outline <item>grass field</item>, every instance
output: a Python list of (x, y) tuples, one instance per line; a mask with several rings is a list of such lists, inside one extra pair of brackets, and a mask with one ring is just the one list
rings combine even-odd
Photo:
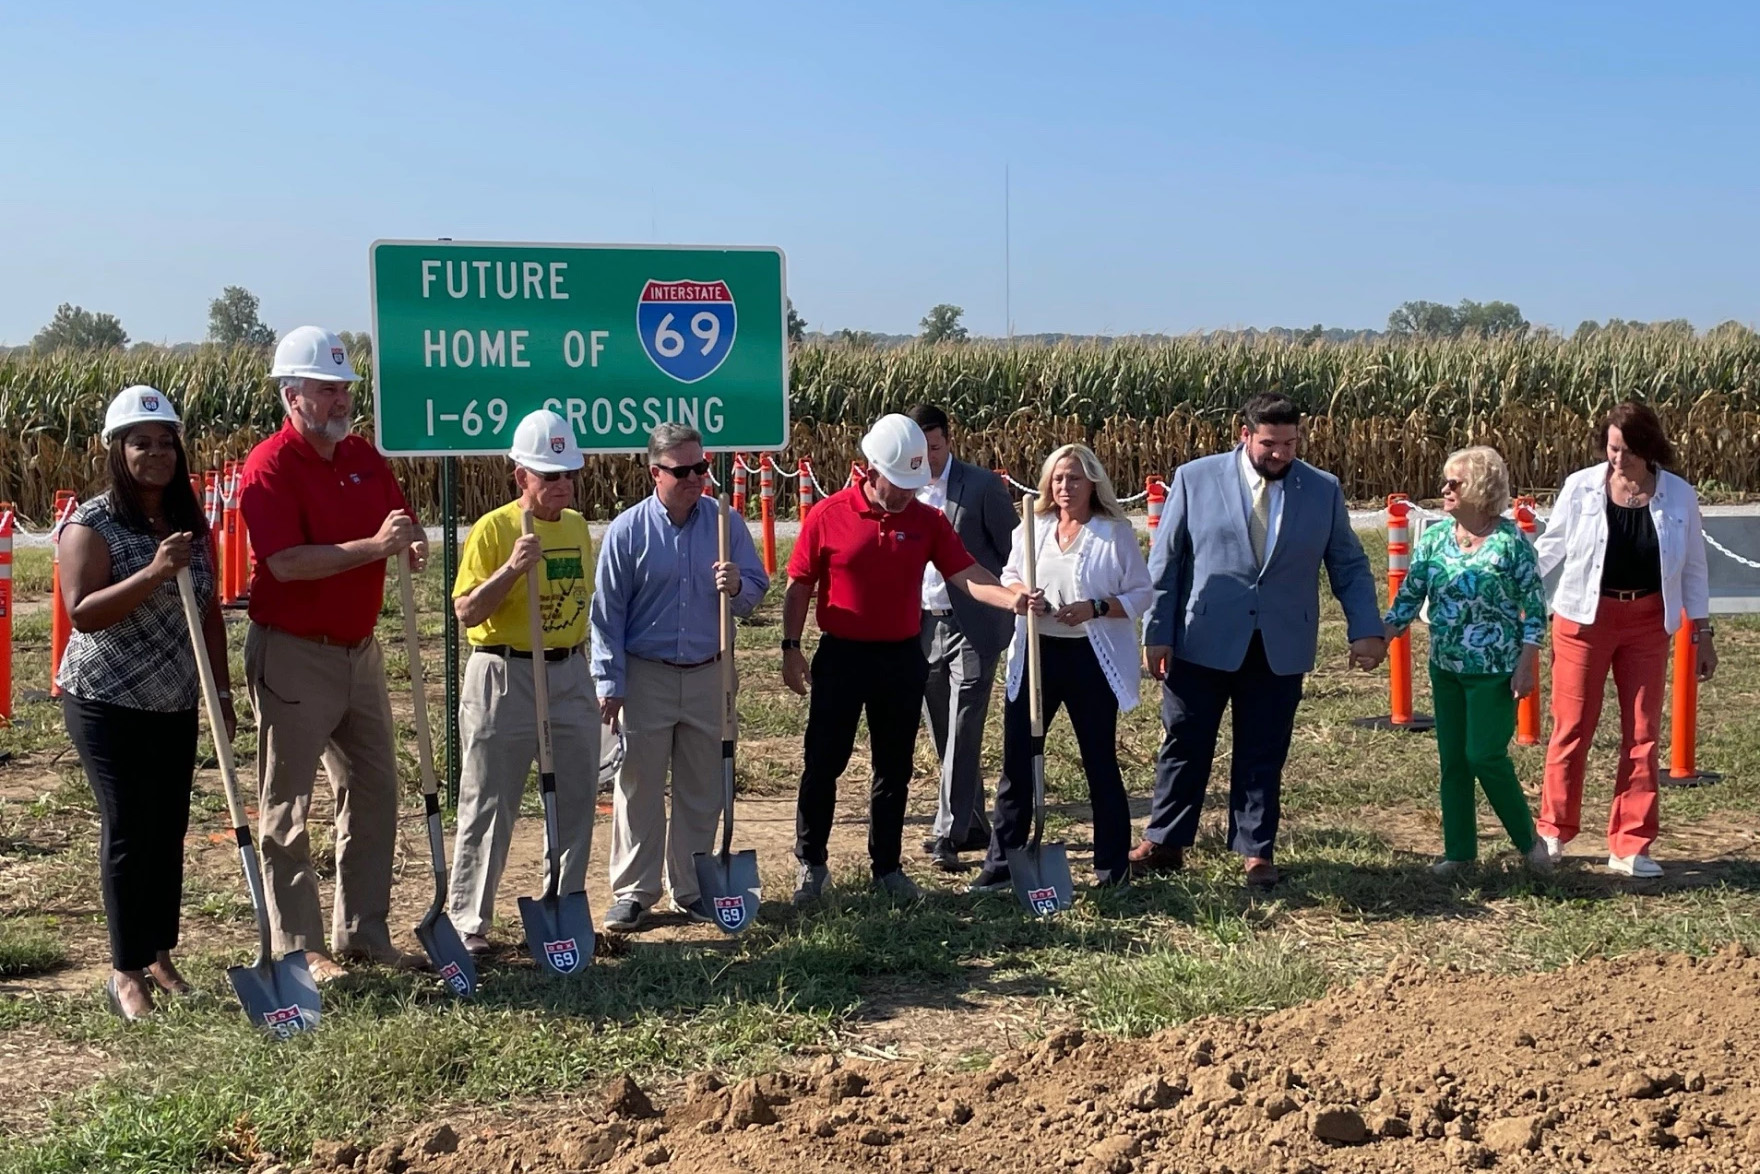
[[(1760, 948), (1760, 729), (1749, 723), (1760, 685), (1760, 622), (1721, 621), (1722, 671), (1701, 694), (1701, 763), (1728, 773), (1722, 785), (1666, 793), (1658, 856), (1670, 869), (1663, 881), (1639, 885), (1609, 877), (1587, 854), (1545, 881), (1515, 868), (1508, 844), (1486, 819), (1482, 867), (1449, 884), (1426, 871), (1439, 840), (1432, 740), (1355, 728), (1351, 719), (1385, 709), (1384, 678), (1346, 672), (1341, 619), (1327, 601), (1320, 668), (1309, 678), (1285, 787), (1284, 884), (1266, 897), (1245, 893), (1213, 809), (1188, 872), (1079, 900), (1068, 916), (1032, 922), (1006, 897), (965, 895), (963, 881), (923, 869), (907, 827), (909, 868), (932, 892), (919, 906), (898, 908), (867, 893), (854, 829), (833, 844), (838, 890), (822, 909), (799, 915), (785, 904), (791, 877), (766, 863), (766, 904), (757, 927), (734, 941), (704, 931), (615, 940), (584, 982), (548, 982), (519, 960), (499, 964), (479, 999), (465, 1005), (442, 994), (432, 977), (363, 973), (325, 991), (325, 1022), (314, 1036), (270, 1045), (245, 1024), (223, 982), (223, 965), (248, 958), (252, 930), (235, 874), (219, 866), (193, 875), (185, 903), (187, 972), (208, 995), (129, 1028), (110, 1017), (96, 988), (107, 964), (96, 892), (96, 815), (52, 703), (25, 700), (0, 743), (13, 757), (0, 777), (0, 1053), (30, 1054), (43, 1071), (31, 1093), (9, 1092), (0, 1119), (0, 1169), (36, 1172), (237, 1168), (271, 1155), (298, 1161), (316, 1138), (375, 1138), (439, 1113), (519, 1115), (591, 1095), (608, 1076), (626, 1071), (661, 1086), (701, 1067), (751, 1073), (824, 1051), (916, 1055), (935, 1065), (983, 1065), (993, 1053), (1064, 1024), (1137, 1035), (1208, 1013), (1258, 1013), (1302, 1002), (1408, 955), (1435, 967), (1524, 972), (1648, 948), (1706, 953), (1732, 940)], [(743, 795), (783, 805), (799, 771), (803, 705), (780, 687), (777, 647), (779, 589), (740, 634)], [(1080, 884), (1088, 862), (1085, 793), (1067, 720), (1056, 721), (1046, 756), (1055, 830), (1070, 841)], [(19, 558), (18, 690), (41, 688), (47, 674), (46, 568), (38, 551)], [(1121, 760), (1140, 825), (1160, 722), (1150, 703), (1121, 722)], [(440, 577), (431, 569), (420, 583), (429, 682), (438, 678)], [(1605, 814), (1614, 742), (1604, 729), (1593, 757), (1585, 823)], [(381, 622), (398, 713), (409, 712), (398, 616), (390, 605)], [(200, 772), (196, 820), (203, 835), (224, 826), (216, 777)], [(932, 811), (928, 752), (920, 750), (912, 813)], [(852, 817), (867, 774), (858, 752), (839, 817)], [(417, 856), (398, 884), (426, 904), (426, 860)], [(1517, 749), (1518, 770), (1536, 793), (1540, 750)], [(404, 760), (406, 815), (418, 812), (415, 761)], [(999, 767), (999, 704), (986, 747), (986, 777)], [(594, 869), (601, 873), (609, 831), (603, 818)], [(247, 717), (240, 754), (255, 749)]]

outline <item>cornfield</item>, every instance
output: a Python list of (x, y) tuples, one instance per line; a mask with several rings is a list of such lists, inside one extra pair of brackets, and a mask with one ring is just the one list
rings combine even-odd
[[(1602, 335), (1580, 342), (1547, 338), (1301, 346), (1267, 339), (1106, 345), (910, 347), (885, 352), (821, 344), (797, 348), (791, 362), (793, 441), (781, 464), (810, 455), (827, 489), (841, 483), (868, 421), (921, 400), (940, 404), (956, 422), (955, 448), (963, 457), (1031, 481), (1044, 454), (1057, 444), (1080, 439), (1093, 446), (1125, 495), (1191, 457), (1220, 450), (1234, 442), (1234, 409), (1254, 392), (1283, 391), (1310, 412), (1305, 456), (1339, 476), (1352, 500), (1372, 500), (1391, 492), (1430, 493), (1446, 452), (1469, 443), (1490, 443), (1504, 453), (1517, 487), (1548, 493), (1573, 469), (1594, 458), (1594, 425), (1611, 404), (1635, 396), (1656, 407), (1679, 447), (1683, 474), (1713, 492), (1760, 492), (1760, 338)], [(281, 413), (261, 351), (204, 349), (191, 353), (13, 353), (0, 358), (0, 499), (13, 500), (27, 519), (44, 519), (58, 487), (89, 495), (102, 485), (103, 453), (98, 438), (106, 403), (122, 386), (145, 382), (168, 393), (183, 415), (196, 468), (239, 456), (281, 424)], [(608, 517), (647, 491), (647, 472), (631, 457), (596, 457), (582, 474), (577, 502), (591, 516)], [(468, 519), (505, 500), (511, 488), (505, 461), (471, 458), (460, 462), (461, 511)], [(413, 504), (428, 519), (439, 514), (439, 463), (412, 459), (400, 469)], [(358, 424), (370, 430), (373, 388), (369, 379), (357, 389)], [(792, 509), (793, 483), (779, 480), (779, 509)]]

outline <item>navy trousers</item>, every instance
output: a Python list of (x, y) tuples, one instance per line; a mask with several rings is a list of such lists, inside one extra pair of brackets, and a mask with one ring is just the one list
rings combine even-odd
[(1173, 659), (1163, 684), (1162, 707), (1165, 735), (1158, 754), (1155, 796), (1145, 837), (1154, 843), (1183, 848), (1193, 845), (1209, 783), (1224, 707), (1233, 706), (1233, 753), (1230, 777), (1228, 841), (1231, 849), (1242, 856), (1272, 859), (1279, 824), (1281, 780), (1303, 687), (1303, 675), (1275, 675), (1268, 666), (1260, 633), (1255, 632), (1241, 666), (1232, 673)]

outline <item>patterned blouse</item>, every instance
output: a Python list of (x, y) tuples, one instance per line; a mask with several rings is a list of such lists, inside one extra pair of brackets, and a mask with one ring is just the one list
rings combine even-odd
[[(153, 712), (176, 712), (196, 709), (200, 700), (200, 680), (176, 581), (163, 583), (125, 619), (98, 632), (72, 632), (56, 681), (65, 692), (82, 699)], [(78, 506), (69, 524), (89, 526), (107, 545), (111, 563), (111, 583), (121, 582), (151, 563), (160, 542), (152, 534), (124, 526), (111, 512), (108, 492)], [(204, 614), (215, 592), (210, 544), (203, 539), (191, 542), (191, 571), (199, 612)]]
[(1458, 674), (1508, 674), (1514, 671), (1524, 644), (1540, 645), (1545, 631), (1545, 595), (1533, 551), (1514, 523), (1504, 518), (1477, 549), (1463, 553), (1456, 541), (1453, 523), (1436, 524), (1426, 529), (1412, 557), (1408, 574), (1384, 620), (1398, 629), (1410, 624), (1425, 601), (1429, 604), (1430, 662), (1437, 668)]

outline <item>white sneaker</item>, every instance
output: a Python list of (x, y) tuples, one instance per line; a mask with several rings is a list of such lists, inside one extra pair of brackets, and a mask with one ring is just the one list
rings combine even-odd
[(1655, 878), (1663, 875), (1663, 869), (1645, 853), (1639, 853), (1627, 857), (1609, 856), (1607, 866), (1611, 871), (1636, 878)]
[(1542, 835), (1539, 840), (1544, 846), (1551, 861), (1555, 864), (1562, 858), (1563, 843), (1558, 837)]
[(1430, 867), (1431, 874), (1441, 877), (1448, 877), (1456, 875), (1465, 869), (1469, 862), (1444, 858), (1433, 863)]
[(1532, 871), (1539, 874), (1551, 874), (1554, 870), (1557, 858), (1551, 848), (1543, 838), (1538, 840), (1525, 855), (1526, 865)]

